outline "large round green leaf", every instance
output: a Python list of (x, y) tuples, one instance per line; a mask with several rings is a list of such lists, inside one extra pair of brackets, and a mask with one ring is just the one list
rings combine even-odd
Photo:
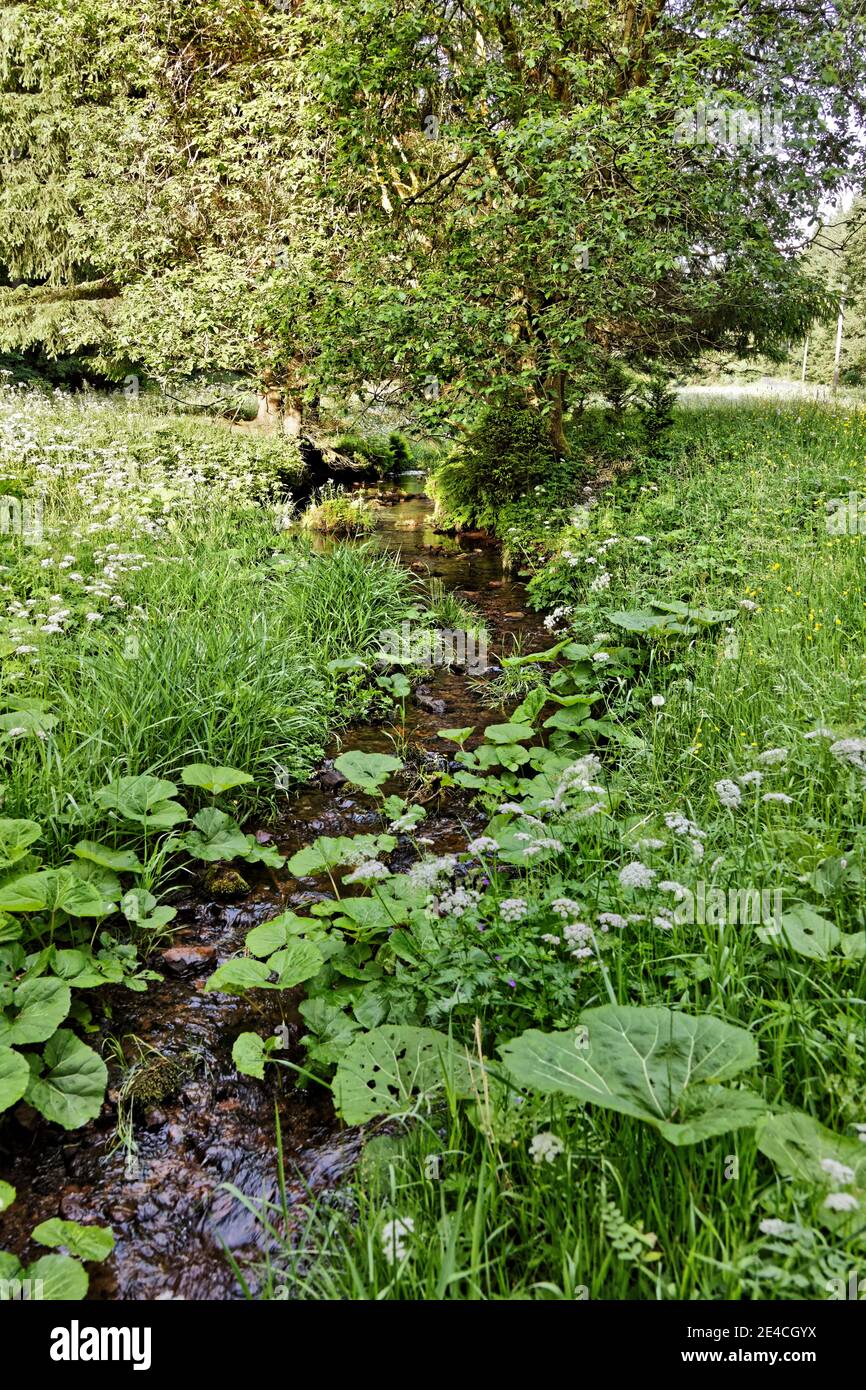
[(26, 980), (15, 990), (11, 1007), (4, 1011), (0, 1011), (0, 1045), (41, 1043), (50, 1038), (68, 1014), (71, 1004), (71, 989), (61, 980), (50, 976)]
[(402, 760), (392, 755), (376, 753), (366, 753), (356, 750), (352, 750), (337, 758), (334, 763), (335, 768), (345, 776), (348, 781), (366, 791), (376, 791), (390, 774), (400, 770), (403, 766)]
[(107, 1083), (107, 1068), (101, 1057), (69, 1030), (60, 1029), (45, 1045), (38, 1072), (32, 1076), (26, 1094), (26, 1099), (49, 1120), (69, 1129), (77, 1128), (98, 1115), (102, 1104)]
[(548, 1093), (560, 1093), (650, 1122), (673, 1144), (682, 1145), (754, 1123), (769, 1109), (762, 1100), (748, 1092), (731, 1090), (717, 1084), (756, 1064), (757, 1046), (751, 1033), (708, 1015), (692, 1016), (667, 1009), (609, 1005), (583, 1012), (578, 1029), (548, 1034), (530, 1030), (501, 1049), (505, 1067), (517, 1083)]
[(216, 766), (205, 764), (193, 764), (184, 768), (181, 773), (181, 779), (185, 785), (206, 789), (216, 795), (238, 786), (251, 783), (254, 779), (250, 774), (230, 767)]
[(110, 1228), (83, 1224), (58, 1218), (52, 1218), (36, 1226), (32, 1233), (32, 1239), (42, 1245), (66, 1248), (70, 1254), (91, 1262), (102, 1262), (114, 1249), (114, 1236)]
[(22, 1054), (8, 1047), (0, 1046), (0, 1111), (7, 1109), (21, 1099), (25, 1092), (30, 1078), (28, 1063)]
[(89, 1277), (87, 1272), (78, 1261), (66, 1255), (44, 1255), (28, 1268), (24, 1277), (29, 1281), (31, 1289), (36, 1288), (40, 1299), (46, 1301), (79, 1301), (85, 1298), (89, 1283)]

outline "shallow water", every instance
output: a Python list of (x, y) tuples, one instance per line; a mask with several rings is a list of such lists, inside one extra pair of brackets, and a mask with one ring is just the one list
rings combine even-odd
[[(0, 1176), (15, 1184), (19, 1199), (0, 1223), (0, 1246), (33, 1259), (45, 1250), (27, 1245), (31, 1228), (52, 1216), (111, 1225), (117, 1242), (113, 1258), (91, 1269), (90, 1297), (100, 1299), (230, 1299), (242, 1296), (224, 1249), (244, 1260), (262, 1251), (262, 1233), (253, 1216), (221, 1186), (230, 1182), (252, 1199), (276, 1196), (275, 1107), (281, 1122), (290, 1208), (301, 1224), (307, 1195), (334, 1187), (360, 1150), (360, 1134), (339, 1124), (325, 1089), (296, 1089), (288, 1069), (275, 1068), (264, 1083), (238, 1075), (231, 1058), (232, 1042), (242, 1030), (272, 1031), (285, 1022), (293, 1059), (301, 1061), (296, 993), (240, 998), (202, 992), (214, 966), (241, 950), (249, 928), (289, 907), (299, 909), (322, 894), (322, 884), (279, 872), (262, 875), (248, 894), (235, 902), (208, 901), (193, 887), (174, 899), (178, 912), (171, 948), (190, 948), (170, 965), (158, 949), (148, 963), (166, 976), (141, 995), (121, 989), (99, 993), (112, 1014), (101, 1030), (125, 1042), (126, 1057), (135, 1057), (131, 1035), (171, 1057), (189, 1057), (190, 1075), (173, 1095), (135, 1108), (136, 1165), (116, 1141), (116, 1106), (107, 1102), (99, 1119), (68, 1135), (21, 1106), (0, 1135)], [(509, 649), (517, 633), (528, 650), (546, 644), (541, 620), (526, 612), (524, 586), (502, 574), (498, 550), (482, 537), (447, 538), (432, 531), (432, 506), (410, 478), (399, 502), (385, 496), (376, 541), (418, 573), (438, 578), (484, 613), (490, 632), (489, 661)], [(287, 855), (320, 834), (339, 835), (379, 828), (369, 800), (335, 784), (329, 758), (317, 778), (304, 790), (287, 798), (285, 813), (262, 830)], [(405, 735), (416, 754), (453, 755), (454, 747), (436, 738), (438, 728), (495, 722), (501, 715), (484, 707), (461, 673), (440, 669), (407, 705)], [(435, 854), (460, 847), (479, 819), (461, 793), (450, 793), (447, 803), (430, 805), (424, 827)], [(350, 748), (393, 750), (387, 726), (345, 730), (334, 753)], [(110, 1063), (109, 1102), (119, 1079)]]

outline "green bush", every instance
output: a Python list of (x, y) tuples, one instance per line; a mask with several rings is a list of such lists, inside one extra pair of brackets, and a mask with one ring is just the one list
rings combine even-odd
[(434, 490), (439, 507), (457, 527), (472, 524), (491, 525), (495, 518), (495, 510), (504, 503), (516, 500), (544, 482), (557, 462), (557, 456), (548, 438), (544, 419), (539, 411), (514, 401), (487, 407), (459, 449), (435, 471)]

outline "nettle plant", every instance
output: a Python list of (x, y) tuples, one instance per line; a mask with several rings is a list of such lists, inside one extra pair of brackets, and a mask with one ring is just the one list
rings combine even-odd
[(177, 798), (177, 783), (147, 774), (118, 778), (95, 794), (91, 811), (95, 820), (109, 822), (113, 843), (84, 838), (72, 846), (70, 859), (59, 865), (45, 865), (35, 848), (42, 837), (42, 826), (31, 820), (0, 819), (0, 1112), (25, 1099), (47, 1119), (71, 1130), (96, 1117), (101, 1109), (107, 1084), (106, 1062), (74, 1031), (92, 1029), (87, 992), (111, 984), (142, 992), (159, 974), (140, 967), (139, 950), (165, 931), (177, 913), (172, 906), (159, 903), (149, 886), (170, 855), (180, 852), (205, 863), (237, 859), (279, 868), (285, 860), (273, 847), (260, 845), (231, 815), (214, 804), (218, 797), (252, 780), (249, 774), (231, 768), (192, 763), (181, 771), (180, 780), (191, 791), (208, 793), (211, 802), (191, 816)]

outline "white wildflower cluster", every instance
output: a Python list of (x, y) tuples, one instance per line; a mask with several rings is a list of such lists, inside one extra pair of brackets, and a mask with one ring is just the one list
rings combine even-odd
[(525, 918), (529, 910), (526, 900), (519, 898), (502, 899), (499, 904), (499, 913), (503, 922), (512, 923), (519, 922)]
[(785, 747), (765, 749), (758, 757), (758, 761), (765, 766), (773, 766), (780, 765), (786, 762), (789, 754), (789, 749)]
[(621, 869), (618, 876), (620, 884), (626, 888), (646, 889), (651, 888), (657, 872), (640, 861), (633, 861)]
[(852, 737), (835, 741), (830, 747), (830, 753), (837, 761), (848, 764), (866, 773), (866, 738), (858, 738)]
[(558, 916), (565, 918), (581, 914), (582, 909), (580, 904), (569, 898), (563, 897), (554, 900), (550, 905), (551, 910)]
[(468, 842), (467, 847), (467, 851), (474, 855), (480, 856), (494, 854), (501, 848), (500, 844), (495, 838), (487, 836), (479, 836)]
[(550, 1131), (537, 1133), (529, 1143), (529, 1153), (534, 1163), (539, 1165), (545, 1163), (552, 1164), (564, 1151), (564, 1143)]
[(721, 779), (715, 783), (716, 794), (722, 806), (731, 809), (738, 809), (742, 801), (742, 792), (735, 782), (730, 779)]
[(693, 854), (696, 859), (702, 859), (705, 849), (703, 842), (707, 834), (702, 830), (691, 820), (680, 812), (665, 813), (664, 819), (667, 829), (674, 835), (688, 840)]
[(344, 883), (364, 883), (387, 878), (391, 872), (386, 865), (376, 860), (364, 861), (350, 874), (344, 877)]
[(558, 632), (565, 631), (567, 627), (567, 620), (573, 611), (572, 607), (568, 605), (559, 605), (552, 612), (545, 617), (543, 626), (550, 632)]
[(797, 1234), (800, 1228), (794, 1223), (789, 1223), (777, 1218), (768, 1218), (761, 1221), (759, 1225), (759, 1229), (762, 1234), (774, 1237), (782, 1237)]
[(476, 907), (482, 896), (478, 890), (467, 888), (462, 885), (439, 894), (438, 898), (432, 896), (428, 899), (426, 910), (429, 916), (461, 918), (469, 911)]
[(609, 571), (603, 570), (595, 576), (590, 585), (591, 592), (600, 592), (605, 591), (610, 587), (611, 577)]
[[(838, 1188), (850, 1187), (855, 1181), (856, 1174), (853, 1168), (830, 1157), (826, 1157), (820, 1161), (821, 1168), (827, 1175), (829, 1182)], [(841, 1213), (846, 1213), (858, 1210), (860, 1205), (858, 1198), (852, 1193), (841, 1191), (831, 1191), (826, 1197), (823, 1204), (826, 1209)]]
[(458, 861), (455, 855), (423, 858), (411, 866), (406, 876), (413, 887), (417, 888), (434, 889), (443, 877), (451, 876)]
[(570, 953), (572, 957), (579, 960), (588, 958), (593, 954), (591, 945), (587, 944), (592, 940), (592, 929), (586, 922), (579, 922), (568, 923), (563, 929), (563, 940), (570, 949)]
[(386, 1222), (382, 1228), (381, 1239), (383, 1253), (388, 1263), (392, 1265), (396, 1262), (405, 1259), (410, 1249), (411, 1239), (414, 1234), (414, 1221), (412, 1217), (398, 1217)]

